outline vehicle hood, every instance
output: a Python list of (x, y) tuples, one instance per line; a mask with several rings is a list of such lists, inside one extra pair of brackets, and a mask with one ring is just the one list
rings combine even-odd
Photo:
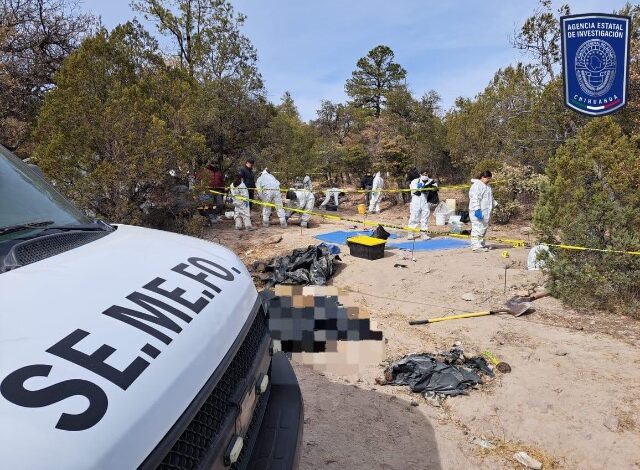
[[(0, 460), (5, 468), (134, 468), (140, 465), (185, 410), (221, 362), (246, 322), (257, 300), (257, 293), (248, 272), (238, 257), (226, 248), (203, 240), (161, 231), (121, 225), (113, 232), (93, 242), (0, 275), (0, 444)], [(120, 371), (135, 363), (134, 379), (126, 388), (94, 371), (69, 359), (53, 353), (65, 337), (72, 348), (87, 356), (96, 353), (94, 358)], [(87, 382), (102, 390), (108, 401), (106, 413), (88, 429), (68, 430), (57, 428), (66, 414), (80, 415), (96, 403), (89, 398), (72, 390), (91, 388)], [(153, 329), (145, 331), (131, 324), (131, 315), (115, 318), (104, 313), (129, 309), (148, 314), (153, 311), (143, 305), (164, 313), (181, 331), (146, 322)], [(153, 281), (166, 291), (181, 294), (182, 300), (205, 306), (197, 314), (180, 302), (146, 289)], [(39, 366), (40, 375), (20, 380), (18, 370), (36, 370), (32, 366)], [(136, 292), (154, 300), (143, 304), (132, 302)], [(23, 385), (24, 391), (16, 393), (16, 382)], [(164, 341), (148, 331), (162, 332)], [(140, 372), (145, 361), (149, 364)]]

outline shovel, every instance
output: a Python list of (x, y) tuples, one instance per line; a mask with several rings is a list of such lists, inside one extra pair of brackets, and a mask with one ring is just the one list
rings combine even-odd
[(507, 313), (516, 317), (520, 316), (530, 309), (532, 305), (531, 302), (523, 302), (518, 299), (518, 297), (513, 297), (507, 301), (504, 308), (494, 310), (469, 313), (434, 318), (422, 320), (414, 320), (409, 322), (410, 325), (416, 325), (432, 323), (443, 321), (467, 318), (479, 317), (484, 316), (502, 313)]

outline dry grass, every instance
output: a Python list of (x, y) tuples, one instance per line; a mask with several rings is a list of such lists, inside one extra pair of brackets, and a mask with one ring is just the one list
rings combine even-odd
[[(498, 458), (510, 463), (514, 469), (525, 468), (513, 456), (518, 452), (524, 452), (541, 463), (544, 470), (553, 470), (566, 468), (564, 459), (552, 456), (534, 446), (517, 441), (506, 440), (503, 435), (502, 439), (498, 438), (492, 440), (488, 440), (494, 447), (487, 449), (478, 446), (474, 446), (474, 450), (475, 454), (482, 458), (491, 457)], [(449, 422), (454, 424), (462, 430), (464, 435), (471, 436), (470, 428), (463, 422), (453, 415), (452, 411), (446, 400), (441, 407), (443, 412), (439, 419), (442, 424)]]
[(618, 420), (618, 427), (619, 431), (636, 431), (636, 432), (640, 431), (640, 428), (638, 427), (638, 423), (630, 411), (619, 410), (616, 416)]
[(495, 448), (491, 449), (482, 450), (483, 453), (496, 455), (513, 464), (515, 468), (523, 468), (523, 465), (518, 462), (514, 457), (514, 454), (521, 451), (525, 452), (530, 456), (540, 462), (545, 470), (556, 469), (562, 469), (564, 466), (563, 462), (559, 459), (549, 455), (533, 446), (507, 440), (507, 441), (494, 442)]

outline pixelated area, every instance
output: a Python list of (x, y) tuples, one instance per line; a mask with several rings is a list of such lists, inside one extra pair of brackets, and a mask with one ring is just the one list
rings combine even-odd
[(315, 369), (343, 375), (357, 374), (368, 366), (376, 365), (384, 358), (384, 346), (382, 331), (375, 331), (375, 324), (371, 321), (369, 313), (355, 304), (349, 296), (340, 296), (337, 288), (329, 286), (304, 286), (276, 285), (275, 294), (268, 299), (269, 313), (269, 324), (275, 344), (283, 351), (291, 354), (291, 359), (298, 363), (312, 365)]

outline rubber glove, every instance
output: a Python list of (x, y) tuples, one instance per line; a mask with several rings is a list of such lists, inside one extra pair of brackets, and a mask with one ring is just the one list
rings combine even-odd
[(481, 209), (478, 209), (474, 211), (474, 216), (478, 219), (483, 220), (483, 215)]

